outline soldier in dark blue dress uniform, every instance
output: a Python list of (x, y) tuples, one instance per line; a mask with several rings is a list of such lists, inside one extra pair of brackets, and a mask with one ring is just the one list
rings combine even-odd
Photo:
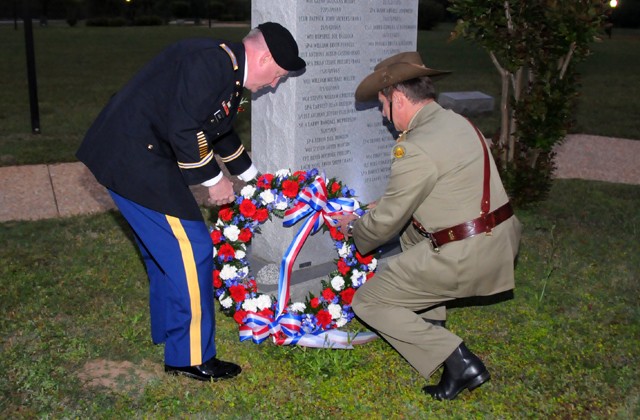
[(214, 157), (218, 153), (230, 173), (246, 181), (255, 177), (258, 172), (232, 127), (239, 106), (243, 87), (254, 93), (264, 88), (275, 87), (289, 72), (302, 70), (306, 63), (299, 56), (297, 43), (287, 29), (277, 23), (266, 22), (254, 29), (239, 43), (204, 38), (180, 41), (168, 47), (138, 72), (109, 102), (89, 129), (76, 156), (90, 169), (98, 181), (108, 189), (116, 204), (132, 228), (147, 269), (150, 285), (151, 332), (154, 343), (165, 343), (165, 371), (201, 380), (222, 379), (237, 376), (241, 370), (238, 365), (216, 358), (212, 276), (213, 270), (213, 245), (201, 212), (188, 186), (200, 184), (208, 187), (211, 202), (219, 206), (235, 199), (231, 181), (224, 176)]

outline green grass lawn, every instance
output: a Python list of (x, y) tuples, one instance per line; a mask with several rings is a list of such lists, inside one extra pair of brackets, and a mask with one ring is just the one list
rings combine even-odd
[(548, 201), (533, 209), (516, 212), (525, 227), (516, 273), (516, 287), (513, 299), (498, 304), (451, 309), (447, 326), (483, 358), (492, 374), (492, 380), (472, 393), (465, 392), (453, 402), (435, 402), (420, 392), (425, 380), (385, 343), (378, 340), (350, 351), (278, 347), (268, 342), (258, 345), (238, 341), (236, 323), (219, 312), (217, 343), (220, 356), (240, 363), (245, 371), (235, 380), (208, 384), (162, 374), (163, 348), (150, 343), (146, 276), (134, 244), (118, 213), (38, 222), (13, 222), (0, 224), (0, 234), (5, 245), (0, 249), (0, 285), (2, 354), (0, 361), (0, 417), (107, 418), (173, 417), (270, 418), (639, 418), (640, 414), (640, 310), (639, 303), (640, 241), (640, 186), (578, 181), (556, 181)]
[[(169, 43), (187, 37), (208, 36), (240, 40), (247, 28), (217, 28), (182, 26), (107, 28), (93, 27), (69, 27), (64, 25), (34, 28), (40, 114), (42, 135), (31, 135), (23, 30), (14, 30), (12, 25), (2, 25), (0, 29), (0, 76), (0, 166), (75, 161), (74, 154), (84, 133), (109, 98), (147, 61)], [(583, 85), (576, 113), (574, 132), (634, 139), (640, 139), (640, 52), (640, 30), (619, 29), (611, 40), (607, 39), (593, 45), (594, 55), (580, 65)], [(480, 90), (500, 99), (500, 82), (498, 74), (485, 51), (474, 44), (461, 40), (448, 42), (452, 25), (442, 25), (433, 31), (419, 31), (418, 46), (427, 65), (454, 71), (453, 75), (438, 83), (438, 91)], [(495, 110), (490, 116), (473, 119), (487, 135), (492, 135), (499, 125), (498, 101)], [(246, 144), (250, 145), (250, 113), (238, 120), (237, 129)]]

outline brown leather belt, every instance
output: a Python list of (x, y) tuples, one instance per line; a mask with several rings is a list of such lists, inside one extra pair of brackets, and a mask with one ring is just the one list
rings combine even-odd
[(509, 202), (490, 213), (467, 222), (431, 233), (426, 230), (414, 217), (412, 220), (412, 224), (420, 234), (426, 237), (432, 244), (434, 251), (439, 252), (439, 247), (447, 243), (460, 240), (483, 233), (490, 234), (492, 229), (509, 218), (514, 214), (511, 206)]

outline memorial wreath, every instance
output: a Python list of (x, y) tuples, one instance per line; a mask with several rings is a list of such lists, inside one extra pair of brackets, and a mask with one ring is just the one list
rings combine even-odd
[[(352, 238), (347, 239), (337, 228), (337, 223), (331, 216), (344, 213), (364, 214), (364, 210), (354, 197), (356, 193), (341, 182), (333, 178), (328, 180), (315, 169), (307, 171), (280, 170), (273, 174), (263, 174), (243, 187), (234, 202), (219, 209), (217, 220), (211, 231), (211, 236), (214, 246), (214, 268), (213, 281), (216, 299), (220, 302), (223, 312), (232, 317), (239, 324), (241, 341), (250, 340), (259, 344), (270, 336), (277, 345), (300, 345), (314, 347), (351, 348), (353, 344), (360, 344), (376, 338), (374, 333), (349, 333), (336, 330), (354, 319), (351, 303), (356, 290), (374, 274), (378, 262), (373, 255), (361, 255), (356, 249)], [(304, 222), (281, 260), (277, 297), (259, 292), (247, 258), (247, 246), (255, 235), (260, 233), (260, 226), (273, 216), (281, 218), (285, 227), (290, 227), (300, 221)], [(328, 280), (322, 280), (322, 291), (317, 297), (310, 293), (304, 302), (290, 302), (289, 293), (290, 276), (295, 259), (307, 237), (320, 230), (328, 231), (337, 252), (336, 269), (328, 274)]]

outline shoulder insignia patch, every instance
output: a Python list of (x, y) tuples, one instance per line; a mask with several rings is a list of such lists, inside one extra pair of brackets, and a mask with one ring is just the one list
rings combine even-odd
[(397, 159), (404, 157), (405, 153), (405, 149), (404, 147), (400, 145), (396, 145), (393, 150), (393, 156)]

